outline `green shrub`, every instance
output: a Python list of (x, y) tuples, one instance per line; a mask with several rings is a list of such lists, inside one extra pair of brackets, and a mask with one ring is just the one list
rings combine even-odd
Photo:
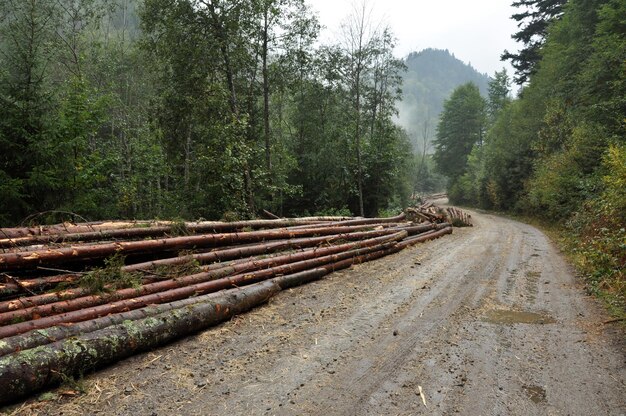
[(573, 253), (574, 262), (587, 280), (590, 291), (606, 299), (613, 311), (621, 315), (626, 314), (626, 152), (626, 146), (613, 145), (608, 150), (602, 160), (602, 167), (605, 173), (602, 177), (603, 189), (599, 196), (586, 202), (583, 207), (568, 223), (569, 236), (566, 240), (569, 251)]

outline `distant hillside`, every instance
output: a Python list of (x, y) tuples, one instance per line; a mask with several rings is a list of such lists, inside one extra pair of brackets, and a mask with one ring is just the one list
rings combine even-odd
[(403, 100), (399, 106), (399, 123), (407, 130), (416, 149), (421, 148), (425, 126), (429, 139), (434, 137), (439, 114), (442, 110), (444, 101), (456, 87), (467, 82), (471, 81), (477, 84), (482, 94), (486, 95), (489, 75), (480, 73), (470, 65), (466, 64), (458, 59), (447, 50), (427, 49), (412, 53), (404, 60), (408, 68), (404, 76), (403, 89)]

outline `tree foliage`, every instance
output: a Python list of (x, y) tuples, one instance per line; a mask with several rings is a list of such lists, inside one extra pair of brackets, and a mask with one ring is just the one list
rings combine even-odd
[(537, 65), (541, 59), (541, 49), (544, 43), (550, 24), (561, 17), (566, 0), (519, 0), (512, 3), (514, 7), (523, 9), (520, 12), (513, 15), (512, 19), (518, 22), (519, 31), (512, 35), (512, 38), (523, 45), (519, 52), (513, 53), (505, 50), (501, 57), (502, 60), (510, 60), (512, 65), (516, 71), (515, 81), (520, 85), (526, 83), (537, 70)]
[(370, 214), (406, 203), (409, 193), (410, 152), (405, 133), (394, 124), (403, 64), (393, 56), (394, 38), (389, 30), (364, 30), (359, 49), (344, 43), (316, 46), (320, 25), (303, 0), (24, 0), (0, 0), (0, 224), (14, 224), (35, 211), (71, 211), (89, 219), (165, 217), (209, 218), (254, 216), (262, 208), (287, 216), (334, 209)]
[(475, 84), (467, 83), (455, 89), (449, 99), (445, 101), (443, 111), (441, 115), (434, 144), (435, 148), (434, 159), (440, 171), (450, 179), (449, 187), (452, 192), (451, 196), (454, 200), (459, 179), (466, 171), (469, 156), (474, 146), (481, 146), (484, 136), (486, 119), (485, 114), (486, 103)]

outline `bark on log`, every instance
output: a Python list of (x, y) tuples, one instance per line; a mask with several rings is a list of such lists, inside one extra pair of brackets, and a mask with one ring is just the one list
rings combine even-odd
[[(170, 226), (175, 222), (171, 221), (139, 221), (102, 221), (86, 223), (62, 223), (53, 225), (30, 227), (0, 228), (0, 239), (15, 239), (32, 236), (51, 235), (57, 235), (115, 230), (121, 229), (144, 228)], [(257, 225), (259, 220), (229, 222), (219, 221), (185, 222), (185, 226), (201, 225), (218, 227), (233, 227), (233, 225), (240, 228), (247, 227), (253, 228)], [(354, 217), (332, 216), (311, 216), (313, 217), (287, 218), (280, 220), (289, 221), (294, 223), (311, 222), (327, 222), (348, 220)]]
[(200, 331), (263, 303), (283, 289), (299, 285), (321, 277), (334, 270), (349, 267), (356, 262), (363, 262), (399, 251), (399, 247), (395, 246), (384, 250), (343, 260), (323, 267), (289, 275), (241, 288), (228, 290), (201, 302), (135, 321), (127, 321), (75, 337), (8, 355), (0, 358), (0, 404), (7, 404), (16, 401), (48, 386), (59, 383), (65, 377), (84, 373), (142, 351), (146, 351), (173, 341), (178, 338)]
[(401, 247), (403, 248), (417, 244), (435, 239), (447, 234), (451, 234), (453, 231), (451, 226), (447, 226), (439, 230), (432, 230), (416, 236), (407, 238), (397, 244)]
[(371, 227), (367, 225), (358, 225), (354, 226), (332, 227), (309, 229), (279, 229), (234, 233), (211, 234), (138, 241), (119, 242), (91, 245), (79, 245), (54, 249), (41, 250), (24, 253), (0, 253), (0, 270), (9, 270), (21, 268), (32, 268), (42, 265), (55, 264), (60, 262), (83, 261), (93, 259), (100, 259), (118, 253), (125, 255), (129, 254), (148, 253), (224, 245), (236, 243), (245, 243), (298, 237), (328, 235), (366, 230)]
[(136, 320), (141, 319), (174, 309), (201, 302), (216, 296), (220, 296), (220, 293), (212, 293), (202, 296), (194, 297), (159, 305), (151, 305), (140, 309), (109, 315), (86, 321), (74, 323), (70, 325), (64, 325), (54, 326), (43, 329), (38, 329), (21, 334), (5, 338), (0, 341), (0, 356), (6, 355), (36, 347), (42, 345), (49, 344), (70, 337), (91, 332), (129, 320)]
[[(398, 215), (393, 217), (377, 218), (357, 218), (345, 220), (326, 223), (319, 225), (314, 225), (310, 228), (323, 227), (336, 227), (345, 226), (368, 225), (376, 225), (391, 224), (401, 222), (406, 219), (406, 213), (402, 213)], [(307, 226), (295, 226), (291, 229), (297, 229), (304, 228)]]
[(149, 270), (155, 267), (160, 266), (182, 264), (190, 261), (195, 260), (202, 264), (214, 262), (232, 260), (249, 256), (265, 254), (281, 250), (297, 248), (302, 248), (327, 243), (331, 243), (342, 240), (351, 241), (387, 235), (392, 232), (388, 230), (377, 230), (370, 231), (347, 233), (317, 237), (281, 240), (246, 246), (241, 246), (185, 256), (181, 256), (128, 265), (124, 266), (122, 270), (129, 272), (140, 270)]
[[(394, 229), (353, 233), (321, 237), (294, 239), (255, 245), (243, 248), (236, 248), (178, 257), (131, 265), (122, 267), (120, 271), (127, 272), (140, 271), (145, 272), (157, 266), (184, 264), (197, 259), (201, 263), (208, 261), (224, 261), (236, 258), (243, 258), (237, 263), (220, 263), (204, 268), (206, 272), (242, 263), (261, 260), (261, 258), (248, 257), (255, 254), (260, 255), (266, 255), (275, 251), (311, 246), (315, 246), (321, 243), (329, 243), (342, 240), (357, 240), (393, 234)], [(31, 296), (23, 296), (18, 299), (0, 301), (0, 314), (11, 311), (33, 307), (76, 298), (81, 296), (88, 295), (88, 291), (82, 288), (68, 288), (60, 291)], [(34, 283), (47, 284), (51, 282), (70, 282), (80, 280), (80, 275), (62, 275), (39, 279), (25, 280), (21, 282), (28, 283), (28, 287), (42, 289)], [(156, 281), (164, 281), (148, 274), (142, 284), (146, 284)], [(268, 267), (269, 263), (266, 263), (257, 267)], [(14, 283), (16, 293), (20, 290)], [(2, 285), (0, 285), (0, 298), (2, 293)]]
[[(38, 244), (77, 242), (90, 242), (102, 240), (133, 239), (152, 237), (161, 237), (176, 231), (177, 225), (165, 225), (167, 226), (129, 228), (73, 233), (42, 235), (8, 239), (0, 239), (0, 248), (8, 248)], [(295, 221), (291, 219), (280, 219), (278, 220), (266, 220), (244, 221), (225, 223), (206, 222), (194, 223), (184, 223), (184, 230), (191, 234), (198, 233), (236, 232), (246, 228), (254, 229), (288, 227), (299, 225), (324, 225), (324, 221)]]
[[(158, 305), (151, 305), (140, 309), (109, 315), (86, 321), (34, 330), (0, 340), (0, 356), (10, 354), (43, 345), (49, 344), (63, 339), (94, 331), (130, 320), (137, 320), (156, 315), (163, 312), (205, 301), (221, 295), (223, 291)], [(391, 248), (347, 259), (317, 268), (288, 275), (279, 276), (272, 279), (278, 283), (282, 289), (288, 288), (314, 280), (334, 271), (349, 267), (354, 264), (370, 261), (396, 252), (401, 249), (397, 246)]]
[(227, 266), (214, 270), (183, 277), (156, 282), (136, 288), (120, 289), (108, 295), (94, 295), (78, 297), (86, 292), (83, 288), (71, 289), (61, 292), (59, 296), (68, 299), (56, 302), (39, 304), (37, 302), (55, 298), (55, 294), (40, 295), (32, 297), (36, 306), (28, 306), (29, 298), (11, 302), (14, 309), (0, 314), (0, 325), (21, 320), (39, 319), (46, 316), (73, 311), (107, 303), (113, 301), (134, 298), (227, 276), (232, 274), (246, 272), (268, 267), (275, 267), (287, 263), (292, 263), (333, 254), (364, 247), (370, 247), (392, 241), (398, 241), (407, 235), (407, 231), (400, 231), (390, 235), (308, 251), (259, 260), (252, 259), (244, 263)]
[[(75, 274), (70, 275), (66, 274), (67, 275), (58, 275), (41, 278), (29, 279), (21, 279), (20, 283), (23, 287), (14, 283), (0, 283), (0, 299), (13, 295), (23, 293), (25, 288), (35, 291), (45, 289), (56, 285), (60, 283), (72, 283), (79, 279), (79, 275)], [(0, 305), (0, 312), (3, 311)]]
[[(20, 318), (36, 318), (34, 310), (38, 313), (59, 313), (55, 315), (47, 316), (25, 322), (16, 323), (0, 327), (0, 339), (33, 330), (69, 322), (79, 322), (112, 313), (135, 309), (151, 304), (159, 304), (228, 288), (242, 286), (266, 279), (278, 274), (291, 273), (304, 270), (328, 263), (385, 249), (392, 245), (406, 236), (406, 231), (401, 231), (389, 237), (384, 237), (390, 242), (380, 242), (375, 245), (364, 244), (362, 248), (276, 266), (266, 269), (227, 277), (231, 268), (219, 269), (215, 274), (222, 273), (227, 276), (215, 280), (206, 281), (211, 272), (189, 276), (172, 281), (160, 282), (149, 285), (145, 285), (137, 289), (123, 289), (115, 292), (116, 297), (126, 296), (126, 298), (108, 303), (103, 303), (111, 300), (100, 296), (89, 296), (39, 307), (14, 311), (3, 314), (3, 320)], [(71, 310), (60, 314), (62, 310)], [(167, 283), (162, 285), (158, 283)]]
[(423, 233), (436, 228), (437, 226), (436, 224), (432, 223), (425, 223), (427, 224), (422, 224), (414, 226), (410, 226), (398, 227), (396, 228), (399, 229), (407, 231), (409, 236), (411, 236)]
[(129, 321), (73, 338), (10, 355), (0, 358), (0, 404), (7, 404), (22, 398), (51, 384), (59, 383), (65, 375), (74, 375), (90, 371), (103, 365), (114, 362), (139, 352), (146, 351), (216, 324), (265, 302), (272, 296), (280, 291), (278, 284), (268, 281), (260, 284), (228, 291), (208, 301), (177, 309), (137, 321)]
[[(20, 310), (31, 310), (28, 314), (39, 317), (75, 309), (60, 308), (53, 305), (48, 306), (49, 310), (45, 311), (44, 308), (37, 308), (37, 306), (47, 305), (58, 302), (64, 302), (60, 305), (66, 305), (72, 302), (65, 302), (79, 297), (92, 295), (94, 293), (85, 288), (75, 287), (52, 292), (28, 296), (23, 296), (19, 298), (0, 302), (0, 325), (16, 319), (23, 319), (25, 316), (14, 316), (2, 315), (5, 313)], [(221, 269), (229, 268), (227, 274), (253, 270), (274, 265), (282, 260), (289, 262), (290, 258), (281, 259), (281, 253), (261, 256), (248, 257), (230, 262), (218, 263), (202, 267), (202, 272), (214, 272)], [(155, 275), (147, 274), (141, 283), (145, 285), (156, 282), (164, 282), (169, 281), (182, 282), (179, 277), (172, 276), (159, 278)], [(127, 297), (123, 295), (105, 294), (101, 298), (119, 300)], [(301, 253), (306, 251), (310, 252), (316, 248), (308, 248), (298, 251)], [(223, 277), (224, 273), (211, 273), (217, 277)], [(111, 289), (111, 285), (106, 285), (104, 289)]]

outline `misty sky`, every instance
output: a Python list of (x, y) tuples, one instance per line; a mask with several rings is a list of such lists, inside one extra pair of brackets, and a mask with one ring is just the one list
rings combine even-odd
[[(505, 66), (511, 76), (512, 70), (508, 63), (501, 62), (499, 56), (505, 48), (515, 52), (518, 48), (510, 36), (517, 30), (516, 23), (509, 18), (517, 10), (510, 6), (511, 0), (369, 0), (368, 5), (373, 11), (373, 18), (376, 22), (381, 20), (391, 27), (397, 39), (396, 55), (403, 58), (410, 52), (428, 48), (447, 49), (462, 61), (471, 63), (479, 72), (491, 74)], [(327, 27), (322, 34), (323, 42), (330, 42), (339, 32), (340, 24), (353, 9), (354, 0), (308, 0), (311, 7), (318, 12), (322, 24)]]

